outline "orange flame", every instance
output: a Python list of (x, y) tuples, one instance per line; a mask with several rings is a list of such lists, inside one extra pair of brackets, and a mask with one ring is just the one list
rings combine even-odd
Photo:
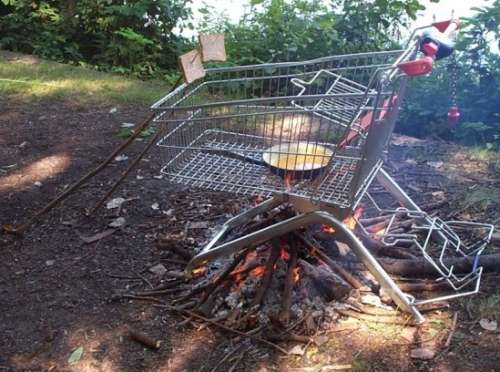
[(293, 178), (292, 173), (286, 173), (284, 179), (285, 186), (287, 191), (291, 189), (291, 182)]
[(266, 270), (264, 266), (259, 266), (255, 268), (250, 272), (250, 274), (251, 276), (260, 277), (264, 274)]
[(334, 234), (336, 230), (332, 227), (327, 225), (322, 225), (322, 231), (329, 234)]
[(290, 259), (290, 255), (286, 249), (282, 247), (281, 249), (280, 256), (282, 260), (287, 261)]
[(207, 268), (206, 266), (202, 266), (197, 268), (196, 268), (192, 270), (192, 275), (195, 276), (200, 276), (206, 272)]
[(293, 269), (293, 282), (296, 283), (298, 282), (300, 278), (300, 273), (299, 275), (300, 270), (300, 266), (299, 268), (298, 266)]
[(350, 230), (354, 230), (356, 226), (357, 222), (356, 222), (361, 216), (363, 212), (363, 208), (359, 207), (358, 207), (351, 216), (347, 217), (343, 222)]
[(377, 231), (376, 231), (374, 235), (378, 237), (382, 237), (385, 234), (386, 230), (387, 229), (383, 228), (381, 229)]

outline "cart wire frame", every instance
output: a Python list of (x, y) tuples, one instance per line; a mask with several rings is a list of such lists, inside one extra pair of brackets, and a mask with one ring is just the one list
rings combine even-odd
[[(408, 76), (398, 71), (397, 64), (402, 61), (414, 59), (418, 50), (418, 42), (408, 44), (406, 49), (382, 52), (364, 53), (327, 57), (307, 61), (207, 69), (206, 77), (188, 85), (183, 84), (153, 105), (152, 109), (158, 112), (155, 121), (164, 126), (166, 135), (159, 141), (164, 163), (162, 171), (171, 181), (214, 191), (225, 191), (242, 195), (256, 195), (268, 197), (276, 193), (283, 193), (308, 199), (314, 203), (349, 210), (363, 194), (367, 185), (382, 164), (382, 156), (394, 127), (399, 105), (403, 98)], [(270, 154), (285, 164), (286, 174), (276, 175), (269, 171), (269, 166), (258, 162), (269, 148), (276, 149)], [(307, 173), (317, 162), (327, 164), (314, 178)], [(327, 160), (325, 154), (308, 153), (320, 146), (332, 153)]]

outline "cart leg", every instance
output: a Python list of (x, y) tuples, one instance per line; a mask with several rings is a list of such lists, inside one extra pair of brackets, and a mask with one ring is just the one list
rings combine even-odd
[[(284, 198), (281, 194), (277, 194), (252, 208), (237, 215), (226, 221), (219, 231), (215, 234), (213, 238), (205, 246), (195, 258), (206, 253), (211, 251), (216, 244), (223, 238), (230, 229), (240, 226), (249, 221), (258, 215), (265, 212), (273, 209), (284, 203)], [(192, 266), (190, 261), (187, 270), (189, 270)]]
[(245, 248), (257, 246), (271, 239), (312, 224), (324, 224), (329, 225), (335, 229), (338, 238), (350, 246), (352, 250), (377, 280), (382, 287), (387, 290), (388, 294), (399, 307), (404, 311), (412, 314), (417, 322), (420, 323), (424, 321), (423, 317), (409, 299), (389, 276), (378, 262), (355, 235), (339, 221), (330, 214), (322, 211), (318, 211), (296, 216), (234, 240), (220, 245), (204, 253), (201, 253), (194, 257), (188, 265), (189, 269), (202, 263), (220, 256), (234, 252)]

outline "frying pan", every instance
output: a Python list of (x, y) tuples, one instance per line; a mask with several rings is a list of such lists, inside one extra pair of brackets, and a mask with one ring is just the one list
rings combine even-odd
[(222, 149), (203, 149), (204, 152), (215, 153), (224, 156), (240, 160), (245, 162), (262, 166), (267, 166), (272, 173), (284, 177), (288, 174), (292, 174), (294, 179), (312, 179), (319, 175), (328, 164), (334, 152), (323, 146), (306, 142), (293, 142), (289, 143), (280, 144), (267, 148), (262, 155), (262, 159), (259, 159), (239, 153), (234, 151)]

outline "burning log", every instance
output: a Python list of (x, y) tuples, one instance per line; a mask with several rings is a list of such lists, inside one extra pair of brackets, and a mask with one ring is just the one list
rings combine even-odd
[[(310, 250), (311, 254), (315, 256), (325, 263), (334, 271), (341, 275), (343, 279), (349, 283), (353, 288), (358, 289), (365, 287), (363, 283), (334, 261), (323, 252), (308, 239), (301, 234), (295, 233), (295, 236), (300, 239), (303, 244)], [(319, 243), (316, 244), (319, 246)]]
[(312, 279), (315, 286), (327, 301), (340, 300), (346, 297), (349, 293), (351, 289), (349, 285), (339, 276), (323, 267), (312, 265), (306, 261), (299, 259), (298, 262), (304, 273)]
[(292, 293), (295, 282), (294, 274), (297, 266), (298, 254), (296, 242), (292, 242), (290, 248), (291, 255), (286, 275), (284, 290), (283, 292), (282, 307), (279, 317), (279, 320), (284, 324), (288, 324), (290, 320), (290, 310), (292, 298)]
[(281, 249), (279, 239), (274, 239), (272, 242), (272, 247), (270, 255), (265, 267), (264, 277), (262, 278), (261, 283), (253, 300), (251, 307), (260, 307), (262, 303), (264, 297), (271, 282), (274, 270), (273, 268), (276, 262), (280, 255)]
[(393, 216), (391, 215), (382, 215), (384, 216), (380, 216), (369, 218), (360, 219), (359, 222), (359, 223), (365, 227), (368, 227), (373, 225), (374, 224), (387, 221)]

